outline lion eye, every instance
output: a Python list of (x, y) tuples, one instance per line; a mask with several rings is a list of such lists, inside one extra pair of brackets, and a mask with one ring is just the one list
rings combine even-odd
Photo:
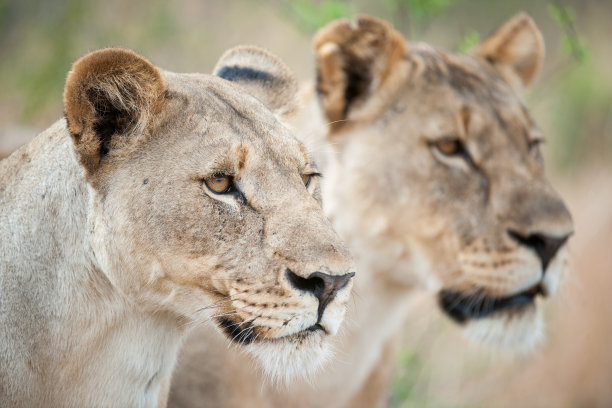
[(208, 188), (210, 190), (214, 193), (219, 194), (223, 194), (228, 193), (232, 191), (233, 187), (232, 176), (216, 175), (215, 176), (209, 177), (204, 179), (204, 183)]
[(321, 173), (315, 172), (314, 173), (306, 174), (302, 174), (301, 177), (303, 182), (307, 189), (310, 184), (313, 178), (320, 177), (322, 177)]
[(535, 139), (528, 142), (528, 150), (533, 153), (533, 152), (537, 152), (537, 150), (539, 147), (543, 142), (543, 140), (541, 139)]
[(432, 142), (433, 146), (442, 154), (447, 156), (451, 156), (460, 154), (464, 151), (462, 142), (459, 139), (445, 138)]

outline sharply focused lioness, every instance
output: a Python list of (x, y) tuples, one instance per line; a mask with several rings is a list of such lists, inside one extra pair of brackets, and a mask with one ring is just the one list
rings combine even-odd
[[(542, 315), (535, 298), (554, 294), (567, 261), (566, 239), (572, 232), (572, 222), (566, 207), (545, 178), (539, 145), (543, 137), (518, 96), (523, 88), (531, 83), (541, 65), (544, 49), (541, 34), (528, 16), (521, 14), (510, 20), (469, 55), (452, 53), (421, 44), (408, 43), (387, 23), (368, 17), (337, 21), (322, 29), (313, 41), (317, 56), (317, 101), (312, 88), (306, 91), (307, 106), (295, 127), (313, 129), (318, 110), (329, 127), (327, 137), (333, 153), (324, 161), (323, 198), (327, 214), (356, 257), (360, 276), (355, 288), (357, 295), (349, 310), (347, 329), (336, 338), (339, 358), (309, 383), (299, 383), (280, 391), (262, 387), (258, 374), (241, 356), (227, 354), (222, 347), (202, 347), (204, 337), (213, 342), (214, 332), (191, 337), (171, 391), (173, 406), (373, 407), (383, 404), (394, 358), (394, 340), (401, 328), (411, 293), (424, 288), (436, 296), (442, 309), (474, 339), (504, 349), (531, 349), (542, 335)], [(207, 399), (198, 394), (207, 391)]]
[(223, 78), (197, 74), (176, 74), (160, 70), (139, 55), (124, 49), (106, 49), (89, 54), (75, 63), (67, 79), (64, 97), (65, 117), (0, 164), (0, 407), (142, 407), (165, 406), (169, 381), (182, 338), (191, 326), (210, 321), (230, 340), (256, 355), (270, 376), (293, 376), (314, 369), (327, 355), (328, 335), (334, 334), (341, 323), (354, 274), (347, 251), (324, 216), (319, 203), (319, 182), (312, 158), (278, 118), (292, 113), (297, 86), (291, 73), (276, 57), (256, 48), (241, 47), (228, 52), (219, 63), (218, 71)]

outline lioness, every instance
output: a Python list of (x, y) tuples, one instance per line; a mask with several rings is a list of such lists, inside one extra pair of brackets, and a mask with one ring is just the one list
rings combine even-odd
[[(541, 64), (544, 50), (541, 34), (527, 15), (513, 17), (468, 55), (446, 52), (427, 45), (409, 43), (387, 23), (370, 17), (336, 21), (321, 30), (314, 39), (317, 61), (316, 101), (314, 87), (306, 91), (306, 113), (296, 120), (298, 128), (306, 124), (310, 130), (318, 109), (329, 126), (327, 136), (332, 152), (324, 169), (323, 197), (327, 214), (354, 253), (361, 273), (355, 289), (357, 295), (349, 310), (347, 329), (338, 337), (339, 359), (309, 383), (294, 384), (286, 392), (245, 385), (246, 379), (259, 384), (258, 373), (236, 355), (226, 356), (222, 348), (204, 350), (196, 344), (213, 333), (202, 333), (185, 348), (184, 363), (179, 367), (170, 396), (174, 406), (374, 407), (383, 404), (393, 364), (395, 339), (401, 327), (412, 293), (424, 288), (436, 296), (442, 309), (474, 339), (504, 349), (530, 350), (542, 335), (542, 315), (535, 298), (554, 294), (567, 261), (566, 242), (573, 229), (569, 212), (545, 178), (540, 150), (541, 134), (519, 96), (522, 89), (532, 82)], [(217, 399), (203, 398), (197, 392), (218, 389)]]
[(297, 85), (291, 73), (277, 58), (258, 48), (240, 47), (225, 54), (217, 69), (224, 77), (164, 72), (136, 53), (122, 49), (104, 49), (84, 56), (74, 64), (66, 82), (64, 97), (65, 117), (0, 163), (0, 405), (4, 407), (164, 407), (170, 377), (183, 335), (194, 325), (212, 321), (227, 338), (257, 356), (270, 376), (292, 376), (314, 368), (327, 356), (329, 335), (335, 334), (341, 322), (354, 274), (349, 254), (320, 209), (318, 172), (305, 148), (278, 119), (293, 112)]

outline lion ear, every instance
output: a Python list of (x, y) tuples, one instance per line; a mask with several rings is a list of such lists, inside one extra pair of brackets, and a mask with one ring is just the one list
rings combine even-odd
[(367, 16), (358, 16), (353, 22), (343, 19), (332, 22), (318, 31), (313, 40), (313, 46), (316, 52), (317, 72), (317, 87), (321, 100), (322, 107), (326, 117), (330, 122), (330, 131), (343, 127), (346, 123), (345, 119), (363, 119), (364, 115), (376, 114), (381, 107), (375, 104), (387, 98), (374, 98), (378, 94), (382, 95), (396, 91), (398, 83), (406, 73), (407, 64), (401, 64), (408, 52), (404, 37), (387, 23), (381, 20)]
[(484, 59), (494, 66), (502, 77), (507, 82), (516, 90), (520, 92), (526, 87), (530, 85), (537, 74), (542, 64), (545, 52), (543, 38), (541, 33), (531, 18), (526, 13), (520, 13), (509, 20), (504, 24), (492, 35), (486, 39), (470, 53)]
[(292, 72), (279, 58), (265, 50), (254, 46), (238, 46), (227, 51), (220, 59), (214, 69), (213, 74), (214, 75), (235, 83), (246, 92), (260, 100), (273, 111), (282, 116), (292, 113), (296, 109), (297, 103), (297, 93), (298, 89), (297, 82)]
[(159, 70), (143, 57), (129, 50), (123, 49), (103, 49), (86, 55), (74, 63), (67, 77), (64, 94), (64, 108), (69, 130), (73, 138), (76, 151), (88, 177), (98, 170), (106, 156), (122, 149), (139, 137), (150, 132), (154, 116), (161, 108), (165, 96), (166, 85)]

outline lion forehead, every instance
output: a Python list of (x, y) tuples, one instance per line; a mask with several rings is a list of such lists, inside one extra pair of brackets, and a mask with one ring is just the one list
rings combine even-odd
[[(302, 143), (298, 141), (284, 122), (259, 100), (223, 79), (201, 74), (179, 74), (165, 72), (168, 88), (167, 95), (173, 103), (168, 104), (165, 114), (165, 137), (192, 138), (192, 144), (196, 143), (209, 152), (223, 151), (224, 155), (236, 156), (239, 163), (244, 163), (247, 159), (261, 162), (265, 160), (277, 162), (286, 166), (297, 167), (311, 161), (308, 153)], [(193, 155), (193, 150), (184, 148), (181, 154), (185, 157)], [(162, 143), (169, 145), (170, 141)]]

